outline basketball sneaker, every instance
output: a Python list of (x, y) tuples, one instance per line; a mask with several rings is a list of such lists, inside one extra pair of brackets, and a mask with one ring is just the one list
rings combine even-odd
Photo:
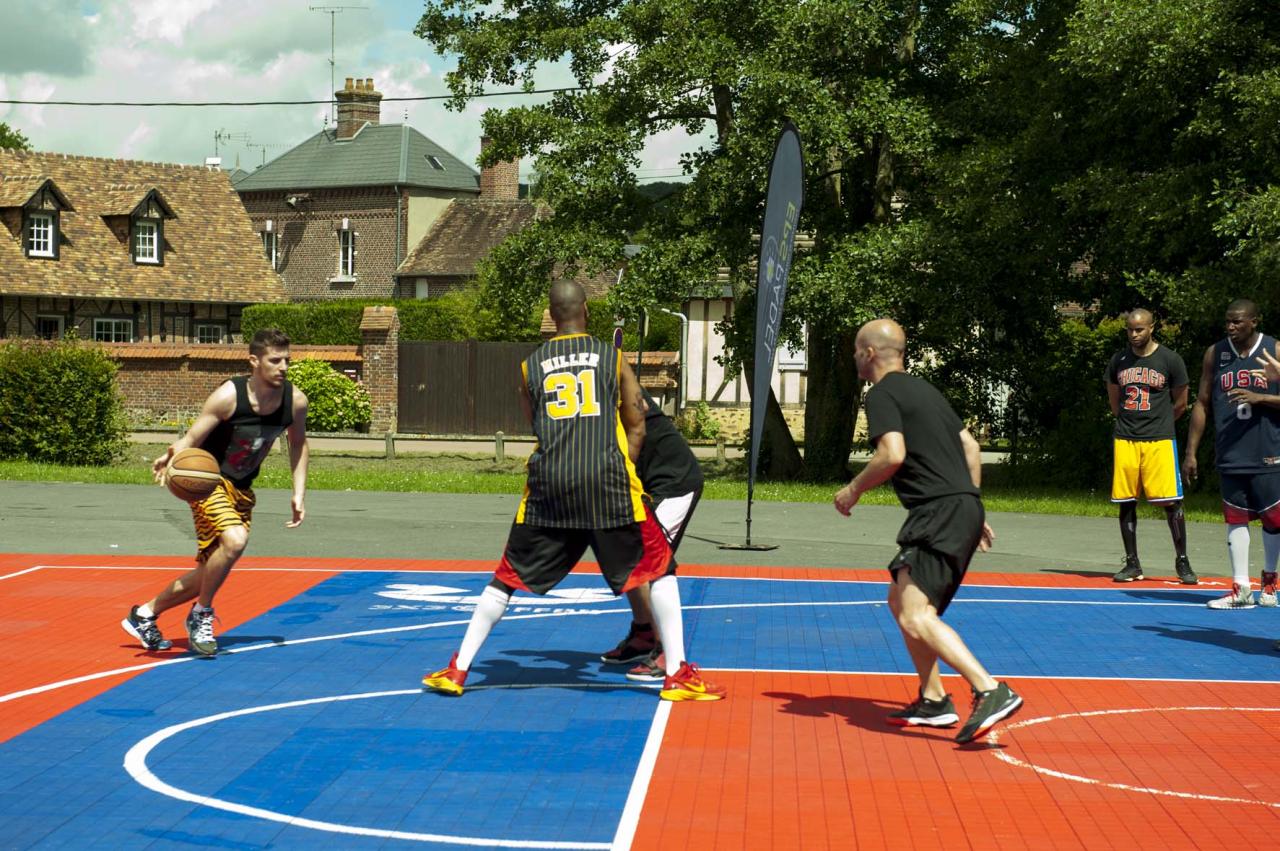
[(1258, 596), (1257, 605), (1263, 607), (1276, 607), (1278, 602), (1277, 593), (1277, 572), (1273, 571), (1263, 571), (1261, 575), (1261, 589)]
[(665, 667), (665, 656), (660, 650), (652, 653), (647, 658), (631, 669), (625, 675), (628, 680), (637, 682), (662, 683), (666, 680)]
[(1023, 704), (1022, 698), (1010, 689), (1006, 682), (1001, 681), (995, 689), (983, 692), (973, 691), (973, 707), (970, 717), (954, 739), (958, 743), (967, 744), (984, 735), (997, 723), (1015, 714)]
[(916, 700), (902, 709), (889, 714), (887, 718), (889, 724), (895, 726), (920, 726), (941, 727), (952, 726), (960, 720), (949, 694), (939, 700), (926, 699), (921, 693)]
[(1212, 609), (1249, 609), (1254, 607), (1252, 592), (1248, 585), (1243, 586), (1233, 581), (1231, 593), (1219, 598), (1211, 600), (1205, 605)]
[(639, 662), (645, 659), (659, 647), (658, 641), (652, 624), (638, 625), (633, 622), (626, 637), (615, 647), (600, 656), (601, 661), (607, 664), (626, 664)]
[(1181, 583), (1185, 585), (1194, 585), (1198, 584), (1198, 577), (1191, 567), (1187, 556), (1183, 555), (1176, 557), (1175, 564), (1175, 571)]
[(421, 682), (425, 687), (450, 696), (459, 696), (463, 694), (467, 671), (457, 668), (457, 652), (452, 657), (448, 666), (425, 676)]
[(1118, 572), (1113, 575), (1113, 582), (1129, 582), (1137, 580), (1143, 580), (1144, 576), (1140, 564), (1139, 559), (1135, 556), (1125, 556), (1123, 567)]
[(186, 619), (186, 624), (190, 651), (201, 656), (214, 656), (218, 650), (218, 646), (213, 629), (215, 617), (214, 610), (210, 608), (199, 612), (193, 606)]
[(662, 690), (659, 693), (660, 698), (669, 701), (712, 701), (722, 699), (726, 693), (725, 688), (711, 683), (705, 680), (697, 666), (684, 660), (675, 675), (665, 676)]
[(146, 650), (169, 650), (172, 645), (170, 641), (164, 638), (156, 623), (155, 617), (145, 618), (139, 615), (137, 606), (132, 606), (126, 618), (121, 621), (122, 628), (133, 637), (138, 639)]

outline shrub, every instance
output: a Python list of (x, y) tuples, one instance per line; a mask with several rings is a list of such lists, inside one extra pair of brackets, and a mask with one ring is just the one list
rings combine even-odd
[(0, 347), (0, 457), (73, 465), (107, 465), (122, 453), (126, 442), (126, 421), (122, 399), (115, 377), (119, 366), (103, 350), (68, 339), (54, 344), (37, 341), (15, 341)]
[[(644, 351), (679, 351), (681, 323), (677, 317), (660, 312), (656, 307), (648, 311), (649, 323), (649, 332), (644, 339)], [(600, 339), (612, 342), (615, 318), (605, 300), (593, 300), (588, 302), (589, 317), (588, 322), (588, 333)], [(630, 320), (623, 327), (623, 351), (638, 351), (640, 342), (637, 320)]]
[(367, 388), (336, 371), (329, 363), (318, 359), (304, 358), (293, 363), (288, 372), (288, 379), (308, 397), (307, 426), (309, 430), (324, 432), (354, 431), (366, 429), (373, 415)]
[(710, 406), (704, 401), (699, 401), (693, 405), (686, 407), (677, 420), (677, 428), (686, 439), (697, 440), (713, 440), (719, 437), (721, 430), (721, 424), (711, 413)]

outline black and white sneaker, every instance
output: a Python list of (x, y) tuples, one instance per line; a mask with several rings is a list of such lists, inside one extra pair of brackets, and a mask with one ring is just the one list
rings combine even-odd
[(1126, 556), (1123, 567), (1113, 575), (1113, 581), (1118, 582), (1129, 582), (1137, 580), (1143, 580), (1144, 576), (1140, 564), (1139, 559), (1135, 556), (1132, 557)]
[(958, 723), (959, 717), (949, 694), (938, 700), (930, 700), (921, 695), (913, 702), (902, 709), (888, 715), (887, 720), (890, 725), (903, 727), (912, 726), (947, 727)]
[(1177, 556), (1175, 563), (1175, 570), (1181, 583), (1185, 585), (1194, 585), (1198, 584), (1198, 576), (1191, 567), (1187, 555)]
[(170, 649), (172, 645), (170, 641), (164, 638), (156, 623), (155, 617), (145, 618), (139, 615), (137, 606), (132, 606), (126, 618), (121, 621), (122, 628), (129, 634), (140, 641), (145, 649), (153, 651)]
[(217, 653), (218, 645), (213, 630), (213, 626), (215, 618), (213, 609), (207, 609), (201, 612), (197, 612), (194, 605), (186, 620), (186, 627), (188, 635), (189, 649), (194, 653), (201, 656), (212, 656)]
[(1011, 716), (1019, 710), (1023, 704), (1022, 698), (1010, 689), (1006, 682), (1000, 681), (995, 689), (983, 692), (973, 691), (973, 707), (970, 717), (957, 735), (955, 740), (961, 744), (966, 744), (984, 735), (997, 723)]

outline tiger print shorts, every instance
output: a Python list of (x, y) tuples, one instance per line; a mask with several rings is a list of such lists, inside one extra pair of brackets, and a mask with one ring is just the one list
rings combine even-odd
[(252, 510), (257, 501), (251, 489), (240, 490), (224, 478), (213, 492), (203, 501), (191, 504), (197, 539), (197, 560), (202, 562), (206, 560), (217, 545), (221, 534), (232, 527), (243, 526), (248, 531), (251, 525)]

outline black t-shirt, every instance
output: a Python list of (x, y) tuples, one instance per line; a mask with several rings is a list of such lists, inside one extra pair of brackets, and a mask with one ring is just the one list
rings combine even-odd
[(643, 391), (648, 407), (645, 420), (646, 434), (637, 465), (637, 473), (647, 493), (657, 499), (680, 496), (703, 488), (704, 480), (700, 466), (688, 445), (675, 426), (648, 392)]
[(1149, 355), (1139, 357), (1127, 346), (1114, 355), (1106, 369), (1105, 380), (1110, 384), (1118, 385), (1120, 389), (1120, 410), (1115, 427), (1115, 437), (1135, 441), (1150, 441), (1175, 438), (1173, 410), (1173, 391), (1189, 384), (1185, 364), (1177, 353), (1162, 345)]
[(902, 504), (909, 509), (943, 496), (958, 494), (980, 495), (973, 484), (960, 438), (964, 425), (940, 392), (926, 381), (902, 371), (885, 375), (867, 394), (865, 404), (870, 439), (874, 445), (887, 432), (903, 433), (907, 457), (893, 477), (893, 485)]

